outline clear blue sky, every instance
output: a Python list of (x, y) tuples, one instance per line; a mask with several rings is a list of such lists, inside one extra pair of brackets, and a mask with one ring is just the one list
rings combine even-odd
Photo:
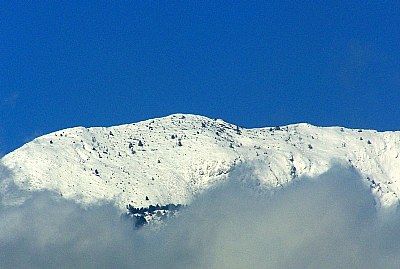
[(387, 130), (400, 129), (400, 6), (398, 1), (312, 1), (308, 4), (292, 1), (149, 1), (30, 1), (1, 1), (0, 6), (0, 154), (9, 152), (38, 135), (73, 126), (106, 126), (128, 123), (178, 112), (199, 114), (228, 121), (246, 127), (270, 126), (304, 122), (325, 126), (330, 125)]

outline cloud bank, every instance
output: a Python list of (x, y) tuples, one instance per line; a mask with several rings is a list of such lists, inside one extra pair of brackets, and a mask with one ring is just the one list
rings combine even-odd
[(109, 205), (101, 205), (86, 209), (48, 193), (38, 193), (22, 205), (15, 207), (3, 206), (0, 210), (0, 268), (210, 268), (396, 268), (400, 262), (400, 232), (397, 228), (400, 222), (397, 216), (382, 221), (376, 213), (373, 198), (354, 171), (341, 168), (336, 168), (317, 178), (305, 179), (273, 194), (257, 192), (249, 181), (243, 182), (239, 173), (226, 183), (202, 195), (182, 211), (179, 217), (170, 220), (158, 230), (151, 227), (134, 230), (132, 223), (120, 218), (119, 212)]

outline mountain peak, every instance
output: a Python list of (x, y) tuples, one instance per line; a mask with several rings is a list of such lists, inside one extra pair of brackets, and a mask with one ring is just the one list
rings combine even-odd
[(397, 206), (400, 183), (398, 176), (400, 172), (400, 132), (379, 132), (371, 130), (350, 129), (339, 127), (317, 127), (306, 123), (260, 128), (246, 129), (224, 121), (191, 114), (174, 114), (166, 117), (147, 120), (135, 123), (109, 127), (75, 127), (54, 132), (37, 138), (2, 158), (1, 162), (11, 173), (9, 182), (14, 182), (19, 189), (26, 191), (48, 190), (57, 192), (65, 198), (74, 200), (84, 205), (112, 201), (123, 211), (128, 204), (138, 208), (151, 205), (186, 204), (203, 191), (217, 183), (225, 180), (239, 164), (252, 165), (251, 174), (242, 176), (255, 177), (259, 180), (261, 187), (272, 188), (282, 187), (305, 176), (317, 176), (327, 171), (337, 162), (348, 167), (352, 167), (358, 171), (375, 196), (379, 206), (386, 207)]

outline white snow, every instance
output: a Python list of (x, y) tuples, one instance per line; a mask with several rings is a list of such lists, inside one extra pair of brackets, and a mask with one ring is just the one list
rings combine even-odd
[(317, 176), (329, 170), (336, 162), (353, 167), (358, 171), (370, 188), (380, 207), (387, 208), (397, 206), (399, 202), (398, 196), (400, 185), (400, 132), (379, 132), (371, 130), (348, 129), (339, 127), (318, 127), (303, 123), (285, 126), (251, 129), (239, 128), (232, 124), (195, 115), (175, 114), (167, 117), (149, 120), (137, 123), (105, 128), (101, 127), (86, 128), (79, 127), (62, 130), (39, 137), (2, 158), (0, 162), (12, 172), (11, 179), (20, 189), (28, 191), (47, 190), (56, 191), (65, 198), (74, 200), (83, 205), (88, 205), (105, 201), (112, 202), (124, 210), (127, 204), (137, 207), (159, 204), (187, 204), (202, 191), (227, 178), (230, 172), (240, 164), (249, 165), (252, 174), (259, 178), (262, 185), (269, 188), (281, 187), (304, 176)]

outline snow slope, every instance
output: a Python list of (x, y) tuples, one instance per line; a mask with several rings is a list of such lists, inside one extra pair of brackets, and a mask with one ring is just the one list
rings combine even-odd
[(371, 130), (360, 130), (337, 127), (318, 127), (307, 124), (298, 124), (268, 128), (244, 129), (220, 120), (194, 115), (175, 114), (167, 117), (149, 120), (137, 123), (105, 128), (101, 127), (86, 128), (79, 127), (62, 130), (39, 137), (2, 158), (1, 162), (11, 173), (8, 181), (4, 181), (0, 187), (4, 191), (8, 188), (6, 183), (12, 181), (19, 189), (28, 191), (47, 190), (56, 191), (65, 198), (74, 200), (84, 205), (95, 204), (103, 201), (112, 202), (124, 210), (128, 204), (138, 207), (160, 204), (187, 204), (202, 191), (227, 178), (230, 172), (242, 164), (249, 165), (251, 176), (257, 177), (262, 186), (273, 188), (283, 186), (303, 176), (317, 176), (327, 171), (337, 162), (355, 168), (370, 187), (380, 207), (389, 208), (399, 204), (400, 182), (400, 132), (379, 132)]

